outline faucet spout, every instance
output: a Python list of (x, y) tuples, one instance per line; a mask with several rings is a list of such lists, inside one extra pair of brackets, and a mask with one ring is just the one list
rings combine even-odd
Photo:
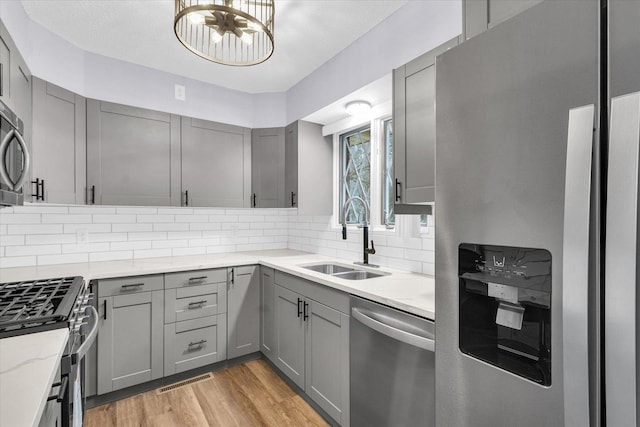
[(360, 197), (354, 196), (347, 199), (344, 204), (342, 214), (342, 239), (347, 240), (347, 234), (346, 213), (348, 208), (354, 201), (358, 201), (363, 205), (365, 210), (362, 224), (363, 232), (363, 262), (359, 263), (355, 263), (374, 267), (378, 266), (369, 264), (368, 259), (369, 254), (375, 254), (375, 250), (373, 240), (371, 242), (371, 250), (368, 246), (369, 241), (368, 234), (368, 222), (370, 219), (370, 210), (366, 201)]

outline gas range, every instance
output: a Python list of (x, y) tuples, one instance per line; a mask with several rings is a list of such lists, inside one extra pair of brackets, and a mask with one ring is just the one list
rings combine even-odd
[(74, 325), (80, 316), (84, 314), (82, 308), (88, 301), (84, 280), (80, 277), (61, 278), (18, 282), (0, 283), (0, 338), (3, 338), (61, 328), (73, 329)]

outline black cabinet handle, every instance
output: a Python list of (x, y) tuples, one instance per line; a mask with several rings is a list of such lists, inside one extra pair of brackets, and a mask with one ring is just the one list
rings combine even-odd
[(37, 178), (35, 180), (30, 182), (35, 185), (35, 195), (32, 194), (32, 197), (35, 197), (36, 202), (38, 200), (44, 201), (44, 180), (39, 180), (41, 179)]
[(304, 301), (299, 298), (297, 300), (297, 309), (298, 307), (297, 313), (297, 317), (300, 318), (302, 314), (302, 310), (300, 306), (300, 304)]
[(185, 206), (189, 206), (189, 199), (188, 190), (185, 190)]
[(107, 318), (107, 303), (106, 299), (104, 300), (103, 301), (103, 319), (106, 320)]
[(401, 200), (401, 183), (396, 177), (395, 182), (395, 190), (396, 194), (395, 197), (395, 201), (397, 202)]
[(256, 193), (253, 193), (252, 200), (253, 198), (253, 207), (256, 207)]
[(207, 279), (209, 277), (207, 276), (200, 276), (198, 277), (192, 277), (188, 279), (188, 284), (190, 284), (200, 282)]
[(296, 206), (296, 203), (294, 199), (295, 195), (295, 194), (292, 190), (291, 195), (291, 207)]
[(95, 185), (92, 185), (91, 190), (91, 204), (95, 204)]
[(203, 308), (203, 307), (207, 302), (207, 300), (202, 300), (198, 301), (189, 303), (187, 308), (189, 309), (193, 309), (198, 308), (198, 309)]
[(3, 88), (4, 84), (3, 65), (5, 64), (0, 63), (0, 96), (3, 96), (4, 93)]
[(191, 342), (188, 344), (188, 348), (190, 348), (194, 346), (201, 346), (207, 342), (207, 340), (203, 340), (205, 339), (195, 342)]
[(68, 376), (64, 376), (61, 382), (52, 384), (52, 387), (59, 387), (57, 395), (49, 396), (46, 401), (49, 401), (55, 400), (58, 402), (62, 402), (64, 399), (68, 386)]
[(128, 290), (131, 288), (136, 288), (144, 286), (144, 283), (136, 283), (134, 284), (126, 284), (121, 286), (122, 290)]
[(235, 284), (235, 273), (234, 268), (232, 268), (230, 274), (231, 272), (231, 284)]
[(305, 300), (304, 305), (304, 311), (303, 320), (305, 321), (307, 320), (309, 316), (308, 315), (308, 309), (309, 305)]

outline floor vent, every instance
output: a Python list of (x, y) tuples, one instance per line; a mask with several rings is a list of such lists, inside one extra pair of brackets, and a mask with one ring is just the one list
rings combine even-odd
[(157, 394), (163, 394), (180, 388), (189, 385), (196, 383), (205, 381), (213, 378), (213, 373), (208, 373), (206, 374), (189, 379), (176, 383), (157, 389)]

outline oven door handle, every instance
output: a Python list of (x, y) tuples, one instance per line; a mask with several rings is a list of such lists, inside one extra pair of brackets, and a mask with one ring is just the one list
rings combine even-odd
[(97, 311), (94, 306), (89, 306), (90, 311), (91, 313), (90, 317), (92, 318), (93, 324), (91, 331), (87, 335), (84, 341), (77, 350), (74, 355), (75, 363), (79, 363), (80, 360), (82, 360), (91, 347), (97, 335), (99, 322), (98, 320), (99, 316)]
[[(11, 191), (17, 191), (21, 189), (26, 179), (27, 179), (30, 162), (30, 157), (26, 143), (18, 131), (11, 129), (0, 143), (0, 176), (5, 182)], [(23, 164), (21, 173), (14, 183), (6, 168), (6, 157), (10, 142), (15, 138), (20, 146), (23, 153)]]

